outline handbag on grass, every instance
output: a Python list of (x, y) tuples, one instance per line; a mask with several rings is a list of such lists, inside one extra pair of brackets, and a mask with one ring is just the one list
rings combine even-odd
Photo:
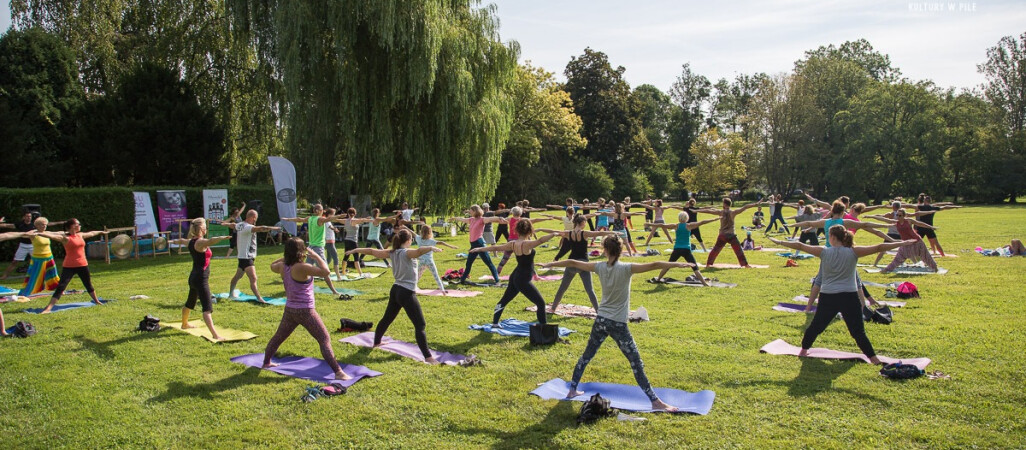
[(550, 345), (556, 343), (558, 336), (558, 326), (551, 324), (539, 324), (530, 325), (529, 332), (530, 343), (534, 345)]

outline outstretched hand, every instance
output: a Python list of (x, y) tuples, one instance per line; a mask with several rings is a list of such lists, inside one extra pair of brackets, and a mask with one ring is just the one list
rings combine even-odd
[(431, 247), (431, 251), (434, 252), (443, 252), (443, 249), (436, 247)]
[(469, 250), (468, 253), (481, 253), (482, 248), (480, 247), (476, 248), (474, 248)]

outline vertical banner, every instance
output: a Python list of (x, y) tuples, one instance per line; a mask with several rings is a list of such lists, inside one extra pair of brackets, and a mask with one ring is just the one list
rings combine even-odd
[(150, 196), (148, 192), (133, 192), (135, 203), (135, 224), (139, 235), (150, 235), (158, 232), (157, 223), (155, 219)]
[(161, 231), (172, 231), (181, 233), (179, 237), (183, 237), (188, 229), (186, 223), (179, 231), (175, 225), (178, 219), (184, 219), (188, 218), (186, 209), (185, 194), (185, 190), (168, 190), (166, 191), (157, 191), (157, 198), (159, 225)]
[[(204, 207), (204, 216), (208, 222), (208, 237), (226, 236), (229, 235), (229, 229), (225, 226), (219, 223), (228, 219), (227, 203), (228, 197), (228, 191), (225, 189), (203, 189)], [(222, 241), (211, 247), (230, 247), (230, 241)]]
[(208, 190), (203, 190), (204, 204), (204, 217), (209, 221), (216, 221), (218, 222), (226, 220), (228, 214), (227, 207), (228, 191), (225, 189), (214, 189)]
[[(296, 176), (293, 164), (285, 158), (270, 156), (269, 160), (274, 186), (279, 218), (296, 218), (297, 210)], [(293, 222), (284, 223), (285, 230), (289, 232), (293, 236), (297, 235), (297, 224)]]

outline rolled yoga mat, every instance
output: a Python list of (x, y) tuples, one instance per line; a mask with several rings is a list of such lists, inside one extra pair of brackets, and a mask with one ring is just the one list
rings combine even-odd
[[(367, 367), (347, 364), (340, 364), (343, 371), (352, 378), (348, 380), (336, 380), (330, 366), (324, 360), (307, 357), (290, 356), (272, 358), (272, 363), (276, 363), (280, 366), (264, 369), (282, 375), (320, 383), (335, 384), (347, 387), (351, 386), (363, 378), (380, 376), (382, 373), (368, 369)], [(230, 361), (251, 367), (262, 368), (264, 353), (254, 353), (231, 358)]]
[[(256, 296), (248, 294), (244, 294), (240, 291), (236, 289), (233, 301), (244, 302), (252, 302), (260, 304)], [(265, 304), (279, 306), (283, 306), (287, 303), (287, 298), (280, 298), (264, 297)], [(228, 293), (220, 293), (215, 295), (219, 299), (228, 299), (229, 297)]]
[[(651, 407), (651, 402), (639, 386), (596, 382), (579, 384), (577, 389), (585, 393), (581, 395), (568, 400), (566, 396), (569, 391), (569, 382), (556, 378), (541, 385), (530, 393), (544, 399), (567, 400), (584, 402), (589, 400), (596, 393), (609, 400), (611, 407), (619, 409), (640, 412), (655, 412)], [(716, 394), (712, 391), (704, 390), (694, 393), (675, 389), (663, 388), (653, 388), (660, 400), (679, 409), (678, 413), (687, 413), (705, 415), (710, 411)]]
[[(220, 342), (213, 339), (211, 334), (204, 322), (200, 320), (189, 321), (193, 328), (181, 329), (181, 322), (161, 322), (160, 325), (180, 330), (192, 335), (202, 337), (213, 343)], [(258, 336), (250, 332), (234, 330), (215, 325), (216, 330), (218, 331), (219, 335), (225, 338), (224, 342), (243, 341), (255, 338)]]
[(476, 297), (484, 292), (478, 291), (461, 290), (451, 289), (447, 290), (445, 294), (443, 295), (443, 291), (439, 289), (430, 290), (418, 289), (416, 292), (417, 295), (430, 296), (442, 296), (457, 298)]
[[(383, 336), (381, 345), (376, 348), (400, 355), (421, 362), (426, 362), (420, 349), (416, 344), (395, 340), (388, 336)], [(366, 332), (340, 339), (339, 341), (361, 347), (374, 348), (374, 332)], [(441, 363), (447, 365), (457, 365), (468, 358), (464, 355), (456, 354), (429, 349), (432, 356)]]
[[(562, 275), (540, 275), (537, 280), (532, 281), (558, 281), (562, 279)], [(478, 280), (494, 280), (491, 275), (483, 275), (478, 278)], [(499, 277), (501, 281), (509, 281), (509, 275), (502, 275)]]
[[(96, 304), (91, 301), (83, 302), (59, 304), (55, 305), (51, 310), (51, 313), (74, 309), (96, 306)], [(42, 312), (44, 308), (31, 308), (24, 311), (33, 314), (38, 314)], [(112, 300), (109, 300), (100, 298), (101, 303), (105, 305)]]
[[(499, 324), (502, 328), (493, 328), (491, 324), (479, 325), (471, 325), (467, 328), (497, 334), (504, 336), (530, 337), (529, 327), (538, 322), (527, 322), (517, 319), (509, 318), (501, 321)], [(558, 336), (565, 337), (576, 331), (572, 330), (563, 327), (558, 327)]]
[[(821, 348), (810, 348), (807, 357), (822, 359), (853, 360), (857, 360), (870, 363), (869, 358), (860, 353), (853, 353)], [(788, 343), (782, 339), (778, 339), (767, 344), (760, 349), (761, 352), (776, 355), (786, 355), (797, 356), (801, 349)], [(876, 355), (881, 361), (888, 364), (900, 362), (906, 364), (912, 364), (923, 370), (932, 361), (928, 358), (917, 358), (897, 359), (880, 355)]]

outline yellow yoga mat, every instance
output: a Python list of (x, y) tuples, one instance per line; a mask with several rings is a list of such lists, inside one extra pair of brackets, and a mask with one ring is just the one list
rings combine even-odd
[(362, 279), (353, 269), (348, 274), (343, 276), (340, 278), (333, 274), (331, 277), (332, 281), (355, 281), (360, 280), (366, 278), (376, 278), (383, 274), (381, 273), (364, 272)]
[[(219, 342), (214, 340), (209, 330), (204, 322), (200, 320), (196, 320), (188, 322), (194, 328), (182, 329), (181, 322), (161, 322), (161, 325), (164, 326), (177, 329), (196, 336), (202, 337), (212, 342)], [(221, 342), (243, 341), (255, 338), (258, 336), (250, 332), (234, 330), (215, 325), (219, 335), (226, 339)]]

